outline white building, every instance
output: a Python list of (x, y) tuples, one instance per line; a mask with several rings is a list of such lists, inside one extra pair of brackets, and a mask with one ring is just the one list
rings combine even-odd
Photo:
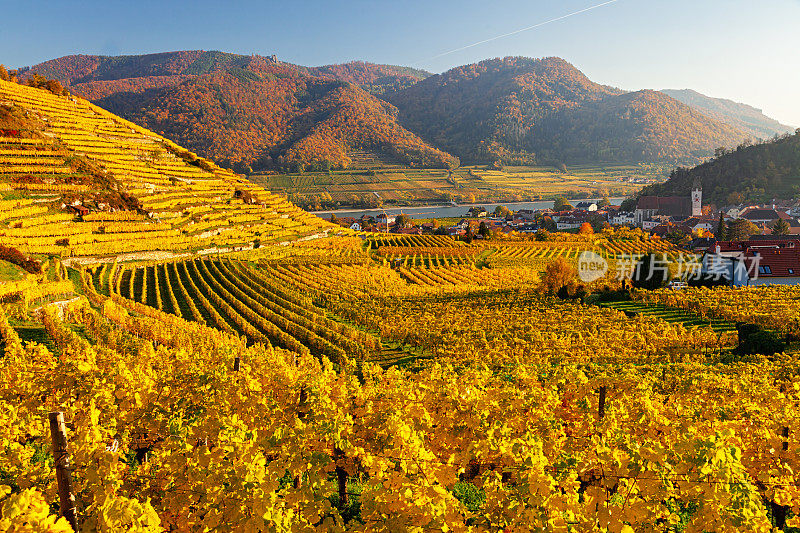
[(723, 210), (723, 212), (726, 217), (734, 219), (738, 219), (742, 212), (741, 206), (731, 206)]
[(611, 218), (611, 223), (615, 225), (620, 225), (635, 226), (635, 217), (633, 213), (624, 212), (620, 212)]
[(716, 230), (713, 224), (709, 222), (701, 222), (697, 224), (693, 227), (694, 232), (695, 231), (699, 231), (703, 230), (708, 231), (712, 233)]
[(691, 194), (692, 208), (692, 216), (702, 216), (702, 188), (698, 187), (693, 187)]
[(558, 231), (562, 231), (574, 229), (579, 229), (583, 223), (581, 221), (577, 221), (572, 219), (564, 219), (556, 223)]
[(662, 223), (661, 221), (657, 220), (646, 220), (642, 221), (641, 226), (643, 230), (648, 231), (654, 228)]
[(396, 221), (396, 216), (394, 215), (388, 215), (384, 213), (382, 213), (378, 215), (376, 219), (378, 224), (392, 224)]

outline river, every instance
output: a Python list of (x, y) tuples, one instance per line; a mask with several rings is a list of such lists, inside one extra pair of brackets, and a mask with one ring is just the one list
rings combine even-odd
[[(483, 207), (489, 213), (493, 212), (498, 205), (504, 205), (514, 212), (524, 209), (539, 210), (553, 207), (553, 200), (546, 201), (498, 203), (461, 204), (457, 206), (446, 205), (434, 206), (394, 208), (388, 208), (384, 211), (389, 215), (407, 214), (412, 218), (453, 218), (464, 217), (471, 207)], [(323, 218), (329, 218), (332, 213), (340, 218), (345, 217), (361, 218), (364, 214), (376, 216), (385, 210), (377, 207), (376, 209), (356, 210), (317, 211), (311, 213)], [(623, 201), (624, 197), (610, 198), (612, 205), (618, 205)], [(569, 201), (574, 205), (579, 202), (588, 201), (597, 201), (601, 199), (577, 199)]]

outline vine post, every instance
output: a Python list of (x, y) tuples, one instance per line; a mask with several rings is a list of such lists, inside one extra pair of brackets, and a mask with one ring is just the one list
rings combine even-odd
[(67, 520), (74, 531), (78, 531), (77, 515), (75, 507), (75, 499), (72, 489), (70, 456), (67, 447), (67, 440), (66, 427), (64, 419), (64, 412), (49, 412), (49, 420), (52, 442), (52, 450), (55, 462), (56, 475), (60, 504), (61, 515)]

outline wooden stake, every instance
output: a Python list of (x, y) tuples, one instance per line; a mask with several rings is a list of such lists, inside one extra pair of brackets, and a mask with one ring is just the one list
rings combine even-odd
[(783, 439), (782, 446), (782, 450), (784, 451), (788, 451), (788, 446), (789, 428), (787, 427), (783, 427), (781, 431), (781, 435)]
[(240, 357), (238, 356), (236, 356), (234, 360), (233, 370), (235, 371), (239, 371), (240, 369)]
[(63, 412), (50, 412), (49, 421), (52, 440), (52, 450), (55, 461), (56, 476), (60, 502), (61, 515), (66, 518), (73, 530), (78, 531), (77, 515), (75, 508), (75, 498), (72, 492), (70, 459), (67, 447), (67, 438)]
[(788, 506), (779, 505), (771, 501), (770, 503), (772, 514), (776, 529), (783, 531), (786, 525), (786, 520), (789, 508)]
[[(337, 478), (339, 500), (340, 504), (340, 508), (344, 508), (348, 504), (347, 481), (347, 471), (338, 464), (335, 470)], [(338, 461), (343, 460), (345, 456), (343, 451), (339, 448), (335, 448), (334, 456)]]
[(598, 415), (600, 420), (604, 419), (605, 411), (605, 406), (606, 394), (607, 390), (606, 386), (601, 386), (599, 390), (599, 398)]

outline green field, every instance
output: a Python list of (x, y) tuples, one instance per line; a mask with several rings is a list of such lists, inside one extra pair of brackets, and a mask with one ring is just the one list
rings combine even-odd
[(629, 314), (637, 314), (657, 317), (671, 323), (678, 323), (689, 329), (700, 327), (710, 327), (716, 334), (729, 333), (736, 333), (736, 328), (734, 324), (724, 320), (703, 318), (683, 310), (660, 305), (649, 305), (645, 303), (632, 301), (600, 303), (599, 306), (611, 308), (623, 311)]
[(293, 174), (266, 173), (249, 175), (250, 180), (274, 192), (286, 195), (290, 200), (308, 209), (319, 209), (337, 207), (374, 207), (380, 202), (386, 205), (409, 206), (455, 201), (461, 203), (527, 201), (550, 199), (563, 195), (572, 198), (610, 196), (626, 196), (637, 191), (646, 184), (663, 181), (669, 172), (666, 167), (650, 165), (606, 166), (570, 166), (563, 172), (551, 166), (506, 167), (501, 170), (491, 169), (484, 166), (466, 166), (451, 171), (440, 169), (415, 169), (381, 162), (370, 167), (366, 162), (347, 170)]
[(14, 264), (10, 263), (6, 261), (0, 260), (0, 282), (15, 281), (22, 280), (25, 276), (25, 272), (18, 266)]

